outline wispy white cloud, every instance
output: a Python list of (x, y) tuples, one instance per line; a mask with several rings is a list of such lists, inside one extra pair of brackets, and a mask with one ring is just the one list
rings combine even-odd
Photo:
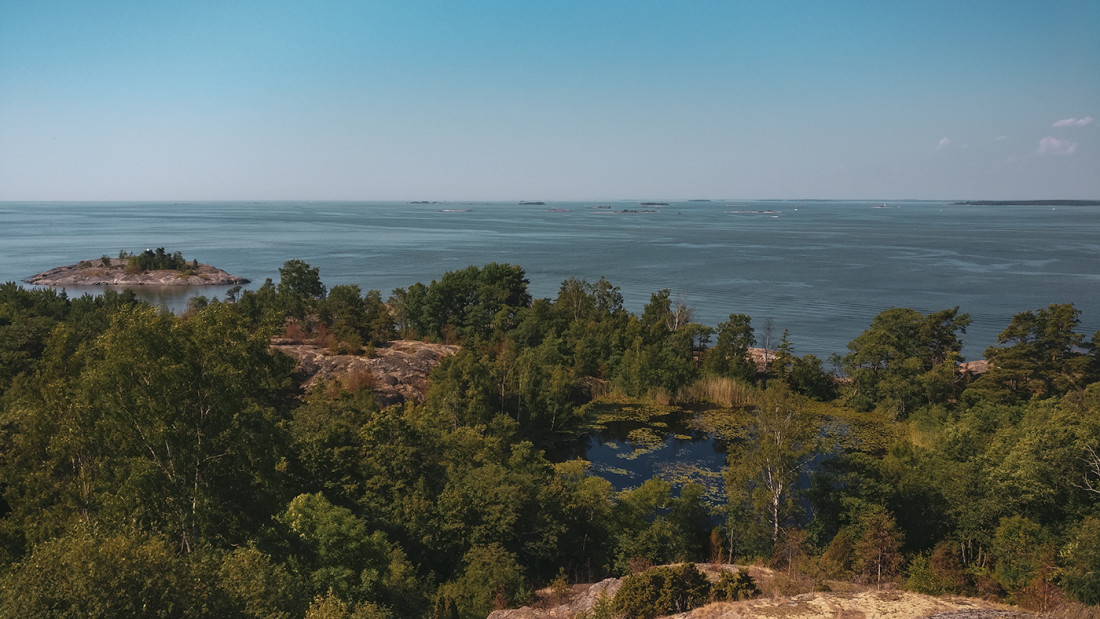
[(1049, 156), (1072, 155), (1076, 153), (1077, 149), (1077, 143), (1069, 140), (1063, 140), (1048, 136), (1041, 139), (1036, 154), (1040, 156)]
[(996, 138), (995, 137), (995, 141), (1003, 141), (1008, 139), (1008, 136), (1004, 135), (1001, 135)]
[(950, 144), (951, 142), (950, 138), (944, 137), (939, 140), (936, 150), (941, 150)]
[(1051, 126), (1057, 128), (1066, 127), (1087, 126), (1093, 123), (1094, 119), (1090, 116), (1078, 119), (1076, 118), (1066, 118), (1057, 121)]

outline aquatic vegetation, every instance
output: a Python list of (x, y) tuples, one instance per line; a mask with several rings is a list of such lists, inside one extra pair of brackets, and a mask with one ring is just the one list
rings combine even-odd
[(644, 423), (655, 426), (667, 426), (659, 418), (666, 417), (682, 410), (678, 407), (669, 405), (661, 405), (648, 400), (630, 398), (617, 393), (612, 393), (593, 400), (578, 409), (578, 415), (590, 420), (590, 429), (601, 429), (611, 424), (628, 422), (639, 423)]
[(698, 463), (682, 461), (665, 461), (655, 466), (659, 478), (672, 484), (673, 488), (681, 488), (688, 484), (696, 484), (704, 488), (704, 498), (710, 505), (720, 505), (725, 503), (727, 499), (721, 470), (707, 467)]

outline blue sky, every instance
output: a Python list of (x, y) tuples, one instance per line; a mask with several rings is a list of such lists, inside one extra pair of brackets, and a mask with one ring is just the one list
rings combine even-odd
[(0, 200), (212, 200), (227, 199), (488, 200), (659, 198), (782, 198), (925, 199), (1100, 198), (1100, 1), (1084, 1), (807, 2), (485, 1), (109, 1), (0, 0)]

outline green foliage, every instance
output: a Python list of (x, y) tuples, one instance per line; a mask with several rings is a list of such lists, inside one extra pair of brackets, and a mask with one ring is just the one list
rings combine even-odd
[(1015, 314), (1011, 323), (998, 337), (998, 343), (1006, 346), (988, 348), (984, 353), (992, 365), (991, 370), (976, 381), (970, 397), (1006, 402), (1025, 400), (1035, 396), (1048, 396), (1082, 388), (1097, 377), (1089, 372), (1090, 358), (1084, 336), (1074, 331), (1079, 324), (1080, 311), (1072, 304), (1051, 304), (1049, 308)]
[[(124, 250), (120, 252), (119, 259), (127, 259), (129, 268), (138, 272), (156, 270), (176, 270), (181, 271), (189, 266), (179, 250), (169, 255), (162, 246), (155, 250), (147, 249), (139, 254), (127, 254)], [(104, 257), (103, 261), (106, 266), (111, 259)]]
[(671, 485), (667, 482), (655, 478), (646, 481), (637, 489), (621, 491), (612, 513), (613, 532), (616, 552), (615, 565), (620, 572), (628, 571), (632, 562), (640, 561), (655, 564), (704, 559), (710, 528), (710, 520), (703, 499), (704, 488), (691, 483), (682, 488), (680, 497), (674, 498), (669, 495)]
[(1083, 604), (1096, 605), (1100, 604), (1100, 518), (1090, 516), (1082, 520), (1072, 531), (1061, 551), (1061, 561), (1063, 566), (1060, 572), (1060, 582), (1067, 592)]
[(903, 534), (899, 530), (893, 515), (882, 509), (875, 509), (863, 514), (858, 524), (860, 535), (854, 547), (857, 568), (865, 578), (873, 579), (876, 584), (880, 584), (884, 578), (891, 579), (898, 573), (902, 558), (899, 551), (903, 540)]
[(312, 267), (302, 260), (294, 259), (285, 262), (283, 266), (279, 269), (280, 279), (277, 289), (278, 295), (286, 297), (299, 297), (309, 299), (323, 299), (326, 294), (326, 288), (320, 279), (318, 267)]
[(639, 574), (635, 574), (625, 577), (613, 601), (613, 610), (628, 619), (648, 619), (687, 611), (707, 603), (711, 595), (711, 586), (705, 575), (700, 572), (692, 562), (677, 566), (653, 568)]
[(281, 565), (272, 561), (271, 557), (253, 547), (243, 547), (233, 551), (224, 558), (217, 573), (219, 585), (226, 593), (230, 603), (234, 606), (234, 612), (244, 617), (267, 618), (272, 619), (296, 617), (304, 612), (306, 599), (297, 580)]
[(856, 539), (850, 528), (843, 528), (838, 531), (828, 544), (821, 556), (819, 562), (819, 569), (825, 577), (837, 579), (847, 578), (854, 572), (856, 563), (855, 549)]
[(837, 382), (835, 376), (825, 371), (822, 360), (811, 354), (798, 357), (794, 355), (794, 348), (789, 339), (789, 333), (785, 329), (769, 371), (792, 391), (820, 401), (833, 400), (837, 394)]
[(998, 581), (1009, 592), (1019, 591), (1036, 576), (1040, 567), (1040, 549), (1046, 541), (1046, 535), (1039, 524), (1019, 515), (1002, 519), (994, 534), (992, 550), (992, 554), (996, 563), (995, 574)]
[(696, 336), (699, 325), (690, 322), (691, 311), (680, 303), (674, 310), (671, 306), (670, 293), (667, 289), (653, 294), (637, 322), (629, 322), (623, 334), (623, 342), (629, 342), (623, 349), (621, 360), (614, 376), (615, 384), (627, 394), (634, 396), (672, 395), (696, 378), (697, 372), (694, 362)]
[(958, 545), (945, 541), (937, 545), (931, 555), (923, 554), (916, 555), (909, 563), (905, 587), (910, 590), (931, 595), (964, 594), (969, 593), (969, 579), (963, 568), (962, 561), (958, 551)]
[(394, 619), (394, 615), (386, 609), (370, 602), (355, 604), (349, 604), (330, 591), (323, 595), (316, 596), (305, 613), (306, 619)]
[(522, 568), (514, 556), (497, 543), (492, 543), (486, 546), (475, 546), (469, 550), (463, 560), (464, 568), (456, 583), (459, 613), (461, 617), (483, 617), (489, 614), (492, 610), (517, 606), (526, 602), (531, 596)]
[(563, 525), (559, 540), (560, 562), (576, 580), (591, 580), (602, 575), (604, 568), (610, 561), (611, 545), (611, 522), (613, 491), (610, 483), (606, 479), (587, 474), (587, 462), (580, 460), (572, 460), (554, 465), (556, 478), (552, 483), (560, 489), (560, 501), (557, 506), (560, 511), (559, 522)]
[(718, 581), (712, 585), (711, 601), (736, 601), (753, 598), (759, 595), (760, 591), (751, 575), (747, 571), (741, 570), (733, 572), (723, 570), (720, 575)]
[(201, 616), (229, 610), (220, 605), (213, 580), (206, 579), (174, 551), (171, 544), (163, 538), (132, 533), (104, 533), (94, 530), (77, 529), (70, 533), (38, 545), (30, 556), (16, 565), (0, 579), (0, 615), (7, 617), (104, 617), (137, 616), (158, 617)]
[(731, 516), (743, 514), (750, 520), (746, 523), (754, 535), (747, 542), (756, 550), (767, 552), (778, 539), (780, 528), (789, 522), (796, 521), (799, 514), (797, 480), (817, 450), (818, 423), (816, 419), (802, 410), (802, 400), (781, 386), (770, 386), (760, 396), (746, 439), (731, 444), (728, 449), (726, 476), (727, 494), (730, 498)]
[(290, 370), (289, 364), (268, 352), (265, 334), (249, 332), (229, 309), (212, 305), (185, 322), (149, 309), (118, 314), (110, 329), (96, 341), (81, 377), (81, 392), (103, 445), (110, 446), (99, 475), (104, 489), (115, 490), (102, 498), (103, 509), (117, 516), (175, 529), (184, 549), (209, 536), (246, 536), (247, 522), (262, 519), (264, 503), (273, 499), (278, 483), (275, 462), (282, 439), (276, 425), (274, 401)]
[(273, 300), (286, 316), (303, 319), (309, 314), (315, 311), (317, 303), (325, 298), (327, 289), (320, 279), (318, 267), (312, 267), (302, 260), (294, 259), (285, 262), (279, 270), (280, 279), (275, 291), (277, 296)]
[(70, 312), (70, 304), (64, 292), (57, 292), (51, 289), (25, 290), (11, 282), (0, 285), (0, 397), (6, 391), (17, 376), (32, 373), (43, 353), (51, 331), (59, 322), (67, 318)]
[(585, 613), (581, 613), (574, 619), (617, 619), (618, 616), (614, 610), (613, 598), (609, 597), (604, 592), (600, 592), (591, 610)]
[(320, 308), (321, 319), (328, 325), (328, 330), (336, 341), (349, 343), (356, 353), (363, 344), (380, 345), (394, 338), (395, 332), (393, 321), (377, 290), (372, 290), (363, 295), (357, 285), (340, 285), (332, 287)]
[(342, 601), (353, 604), (371, 602), (415, 609), (417, 584), (412, 567), (401, 549), (391, 544), (382, 531), (369, 531), (365, 523), (356, 517), (349, 509), (333, 505), (320, 495), (302, 494), (293, 499), (279, 519), (289, 530), (300, 551), (295, 554), (292, 562), (306, 577), (311, 590), (317, 595), (331, 591)]
[(970, 322), (969, 314), (959, 314), (956, 307), (926, 315), (908, 308), (891, 308), (876, 315), (869, 329), (847, 345), (851, 353), (843, 358), (843, 366), (851, 379), (849, 399), (856, 408), (867, 410), (877, 406), (890, 410), (899, 418), (904, 418), (922, 404), (949, 402), (961, 388), (956, 379), (955, 365), (962, 346), (957, 333), (964, 333)]
[[(184, 321), (149, 308), (123, 308), (112, 314), (111, 325), (95, 339), (66, 327), (56, 329), (44, 354), (47, 363), (37, 385), (5, 412), (5, 432), (14, 445), (2, 463), (10, 481), (5, 491), (14, 518), (45, 532), (66, 522), (68, 514), (80, 513), (119, 523), (134, 523), (171, 535), (188, 551), (211, 539), (243, 542), (257, 523), (267, 518), (283, 483), (276, 467), (284, 442), (274, 407), (290, 372), (288, 360), (269, 351), (267, 334), (251, 332), (226, 306), (212, 306)], [(37, 534), (25, 528), (33, 541)]]
[(944, 593), (944, 588), (931, 566), (928, 557), (924, 555), (919, 555), (910, 560), (905, 586), (907, 590), (930, 595), (940, 595)]
[(438, 282), (434, 281), (429, 285), (417, 284), (407, 289), (396, 289), (390, 302), (395, 308), (398, 324), (417, 336), (443, 340), (448, 340), (458, 336), (471, 338), (477, 336), (485, 338), (491, 334), (501, 312), (512, 314), (530, 305), (531, 298), (527, 290), (528, 281), (521, 266), (491, 263), (481, 267), (471, 266), (462, 270), (445, 273)]
[(751, 318), (744, 314), (730, 314), (728, 321), (719, 324), (717, 330), (717, 340), (715, 346), (706, 351), (703, 364), (704, 370), (716, 375), (733, 377), (748, 381), (755, 380), (757, 373), (756, 365), (748, 357), (748, 349), (756, 344), (751, 323)]

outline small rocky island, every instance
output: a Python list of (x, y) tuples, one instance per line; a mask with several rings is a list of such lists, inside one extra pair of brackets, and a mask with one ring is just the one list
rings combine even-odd
[(148, 249), (138, 254), (131, 254), (123, 251), (115, 258), (104, 256), (91, 260), (84, 260), (76, 264), (54, 268), (23, 280), (29, 284), (51, 286), (99, 286), (103, 285), (122, 286), (187, 286), (236, 285), (248, 283), (248, 279), (232, 275), (210, 265), (185, 260), (180, 252), (169, 254), (162, 247), (155, 250)]

